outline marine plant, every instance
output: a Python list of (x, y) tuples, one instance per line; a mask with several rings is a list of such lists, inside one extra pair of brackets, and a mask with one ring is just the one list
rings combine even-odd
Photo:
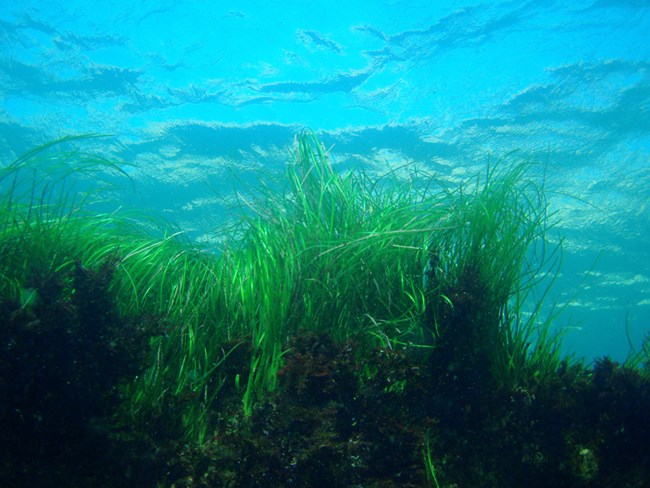
[(428, 434), (425, 438), (425, 447), (423, 450), (425, 469), (427, 480), (430, 484), (436, 488), (440, 488), (440, 484), (438, 480), (434, 463), (432, 457), (430, 441)]
[[(262, 467), (257, 481), (269, 486), (265, 473), (279, 473), (277, 483), (285, 483), (287, 470), (312, 480), (337, 471), (344, 461), (351, 484), (366, 475), (387, 479), (404, 466), (403, 477), (440, 486), (440, 480), (483, 480), (487, 474), (514, 486), (550, 473), (559, 480), (629, 480), (638, 484), (647, 477), (647, 457), (638, 447), (647, 437), (644, 426), (650, 344), (648, 336), (622, 367), (608, 360), (597, 362), (591, 371), (562, 357), (553, 321), (561, 309), (548, 299), (562, 260), (561, 240), (554, 237), (543, 185), (534, 183), (532, 165), (491, 164), (485, 173), (456, 186), (407, 164), (378, 178), (361, 171), (342, 173), (313, 132), (299, 133), (286, 173), (286, 186), (281, 192), (263, 184), (259, 198), (240, 197), (242, 219), (220, 229), (221, 249), (199, 247), (173, 225), (139, 211), (121, 208), (115, 190), (129, 181), (127, 166), (79, 149), (98, 140), (95, 136), (67, 137), (36, 148), (0, 169), (0, 313), (3, 323), (0, 357), (2, 410), (18, 421), (0, 426), (5, 446), (28, 446), (28, 451), (4, 451), (0, 478), (14, 486), (14, 460), (21, 459), (21, 468), (39, 466), (40, 479), (75, 477), (77, 466), (46, 465), (28, 456), (30, 439), (16, 444), (16, 432), (46, 433), (76, 453), (101, 451), (97, 440), (135, 438), (133, 446), (154, 445), (167, 464), (161, 476), (189, 480), (182, 473), (205, 474), (207, 480), (252, 481), (251, 466)], [(134, 486), (119, 462), (105, 471), (112, 487), (118, 470)], [(76, 417), (48, 419), (48, 405)], [(35, 382), (65, 391), (57, 397), (34, 387)], [(267, 421), (271, 437), (250, 427)], [(154, 454), (145, 454), (145, 469), (150, 469)], [(640, 470), (624, 470), (632, 457)], [(279, 452), (278, 442), (290, 447)]]
[(225, 281), (234, 284), (235, 294), (229, 299), (230, 323), (243, 322), (252, 335), (252, 354), (250, 371), (244, 396), (244, 408), (248, 413), (261, 393), (273, 389), (288, 337), (297, 331), (324, 332), (339, 340), (357, 338), (362, 355), (363, 345), (393, 347), (402, 343), (423, 343), (424, 335), (418, 321), (424, 309), (421, 270), (422, 257), (427, 236), (437, 228), (442, 215), (436, 196), (414, 187), (412, 181), (399, 182), (394, 173), (386, 177), (396, 179), (383, 187), (361, 171), (340, 176), (333, 168), (326, 151), (313, 133), (305, 132), (297, 136), (295, 154), (287, 169), (288, 189), (283, 193), (267, 191), (255, 202), (245, 202), (249, 211), (236, 235), (245, 236), (237, 243), (231, 243), (223, 254), (230, 277)]
[[(152, 366), (133, 383), (129, 391), (132, 414), (149, 414), (169, 397), (194, 396), (208, 399), (218, 388), (218, 383), (210, 380), (222, 357), (220, 347), (223, 337), (213, 332), (200, 337), (206, 324), (218, 326), (212, 319), (220, 314), (211, 308), (221, 303), (209, 295), (219, 293), (219, 273), (214, 257), (199, 250), (169, 224), (138, 211), (122, 209), (115, 192), (128, 182), (128, 175), (121, 164), (79, 149), (79, 145), (95, 140), (97, 136), (63, 137), (38, 147), (6, 165), (0, 173), (1, 198), (0, 205), (0, 297), (25, 309), (33, 309), (50, 296), (63, 300), (79, 300), (86, 296), (75, 278), (80, 271), (106, 269), (110, 282), (106, 284), (120, 314), (127, 319), (175, 324), (165, 332), (151, 337)], [(192, 419), (185, 426), (192, 436), (204, 428)]]
[[(109, 289), (122, 316), (155, 318), (164, 330), (150, 338), (149, 367), (127, 387), (130, 421), (145, 423), (175, 415), (177, 428), (189, 439), (202, 443), (208, 434), (212, 407), (225, 384), (240, 390), (244, 411), (249, 415), (266, 392), (274, 390), (290, 336), (305, 331), (327, 334), (338, 341), (354, 341), (360, 362), (366, 352), (375, 348), (433, 349), (436, 362), (462, 362), (466, 368), (486, 371), (501, 384), (513, 385), (552, 372), (559, 360), (559, 349), (551, 332), (552, 316), (541, 321), (542, 301), (528, 300), (545, 275), (551, 277), (560, 252), (546, 247), (547, 216), (543, 192), (524, 180), (525, 166), (506, 171), (489, 170), (486, 177), (451, 189), (436, 178), (407, 165), (375, 179), (363, 171), (337, 173), (325, 148), (312, 132), (297, 135), (294, 154), (287, 167), (285, 191), (277, 191), (263, 185), (258, 199), (239, 198), (245, 211), (238, 223), (221, 229), (224, 244), (218, 251), (199, 248), (169, 223), (112, 205), (115, 178), (129, 179), (121, 165), (70, 146), (84, 142), (88, 137), (64, 138), (35, 149), (7, 166), (0, 177), (4, 189), (0, 219), (0, 293), (31, 308), (57, 276), (72, 276), (75, 268), (113, 267)], [(225, 368), (232, 353), (240, 347), (250, 352), (249, 368), (234, 372)], [(93, 175), (93, 186), (84, 186), (84, 176)], [(63, 284), (69, 294), (75, 293), (73, 282)]]
[(541, 188), (524, 178), (528, 165), (515, 165), (508, 168), (495, 165), (488, 168), (485, 176), (445, 191), (446, 218), (439, 231), (432, 235), (428, 248), (428, 260), (425, 276), (427, 283), (427, 306), (426, 323), (434, 332), (438, 349), (437, 356), (444, 361), (480, 375), (482, 383), (492, 381), (510, 387), (533, 378), (539, 379), (553, 373), (560, 364), (559, 337), (552, 331), (553, 321), (559, 310), (551, 304), (545, 309), (547, 297), (561, 264), (561, 241), (551, 242), (548, 233), (550, 226), (545, 196)]

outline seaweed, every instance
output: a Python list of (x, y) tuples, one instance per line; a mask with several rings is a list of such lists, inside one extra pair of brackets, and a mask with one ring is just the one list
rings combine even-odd
[[(314, 133), (299, 133), (283, 192), (263, 185), (259, 199), (240, 199), (246, 209), (236, 225), (222, 228), (223, 247), (217, 251), (198, 247), (172, 225), (131, 210), (105, 210), (118, 177), (129, 182), (120, 164), (78, 149), (89, 137), (70, 137), (48, 143), (9, 163), (0, 175), (0, 342), (0, 484), (8, 486), (323, 486), (633, 486), (646, 486), (650, 477), (650, 459), (645, 448), (650, 397), (647, 343), (622, 366), (604, 357), (590, 366), (560, 353), (561, 337), (553, 333), (557, 307), (542, 313), (562, 260), (561, 241), (548, 239), (553, 223), (542, 189), (525, 178), (529, 165), (491, 165), (487, 173), (452, 189), (430, 175), (390, 172), (378, 180), (362, 172), (338, 175)], [(96, 175), (98, 190), (76, 192), (79, 178)]]

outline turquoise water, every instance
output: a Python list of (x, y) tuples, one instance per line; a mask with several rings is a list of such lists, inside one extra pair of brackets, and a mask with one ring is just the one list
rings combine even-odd
[(225, 218), (234, 182), (255, 186), (258, 178), (281, 176), (295, 132), (307, 126), (316, 131), (331, 150), (335, 166), (342, 171), (364, 170), (380, 174), (407, 164), (435, 173), (439, 179), (456, 184), (485, 169), (488, 162), (507, 156), (504, 165), (530, 159), (546, 164), (545, 188), (558, 222), (553, 232), (565, 238), (564, 266), (553, 294), (559, 305), (567, 305), (556, 326), (567, 329), (566, 349), (589, 359), (607, 354), (621, 361), (650, 328), (650, 4), (647, 0), (566, 2), (368, 1), (203, 2), (197, 1), (126, 2), (27, 1), (1, 2), (0, 11), (0, 151), (3, 163), (35, 145), (64, 135), (93, 132), (113, 135), (96, 143), (103, 153), (138, 165), (129, 171), (139, 192), (122, 199), (158, 212), (204, 243), (218, 239), (211, 230)]

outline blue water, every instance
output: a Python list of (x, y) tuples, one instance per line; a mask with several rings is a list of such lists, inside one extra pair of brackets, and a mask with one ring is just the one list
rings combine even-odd
[(71, 133), (112, 133), (99, 144), (101, 152), (138, 165), (129, 170), (139, 192), (133, 201), (162, 214), (201, 241), (216, 240), (212, 228), (224, 219), (234, 184), (255, 185), (259, 175), (281, 175), (295, 132), (307, 126), (318, 132), (331, 151), (335, 165), (343, 171), (363, 169), (380, 174), (408, 162), (451, 182), (460, 182), (516, 149), (507, 161), (533, 160), (547, 163), (546, 191), (558, 222), (554, 231), (565, 238), (564, 265), (552, 297), (567, 308), (556, 325), (567, 330), (566, 349), (589, 359), (607, 354), (621, 361), (650, 328), (650, 4), (649, 0), (549, 2), (387, 1), (238, 1), (15, 1), (0, 4), (0, 153), (3, 163), (37, 144)]

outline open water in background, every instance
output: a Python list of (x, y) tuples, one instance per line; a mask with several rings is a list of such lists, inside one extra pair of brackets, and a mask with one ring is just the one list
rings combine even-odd
[(0, 3), (0, 152), (3, 164), (36, 145), (68, 134), (107, 133), (114, 136), (94, 142), (101, 152), (138, 165), (129, 170), (139, 193), (121, 198), (160, 213), (203, 242), (215, 237), (210, 231), (225, 218), (234, 183), (255, 185), (259, 175), (281, 175), (296, 131), (309, 126), (332, 150), (334, 165), (342, 171), (362, 169), (382, 174), (407, 162), (453, 184), (485, 170), (488, 161), (508, 156), (505, 163), (532, 160), (547, 164), (545, 188), (559, 222), (554, 231), (566, 238), (564, 264), (555, 292), (559, 304), (570, 304), (556, 325), (569, 328), (565, 341), (568, 350), (588, 359), (607, 354), (621, 361), (629, 351), (628, 335), (636, 347), (650, 327), (650, 0), (468, 2), (464, 1), (198, 1), (16, 1)]

